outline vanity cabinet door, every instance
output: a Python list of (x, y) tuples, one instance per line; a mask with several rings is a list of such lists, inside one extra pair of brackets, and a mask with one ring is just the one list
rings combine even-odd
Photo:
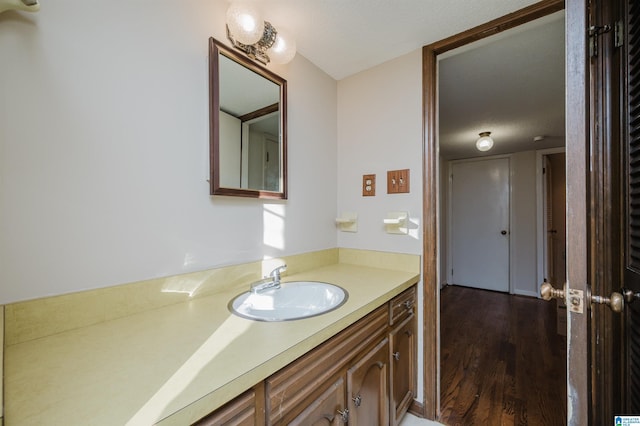
[(389, 366), (389, 338), (384, 338), (381, 342), (367, 352), (352, 365), (347, 371), (347, 393), (349, 412), (349, 424), (366, 426), (373, 425), (389, 425), (389, 393), (388, 388)]
[(315, 400), (295, 418), (288, 424), (291, 426), (334, 426), (343, 425), (346, 418), (343, 418), (343, 412), (346, 416), (345, 407), (345, 389), (344, 380), (341, 376), (338, 380), (327, 389)]
[(411, 404), (416, 394), (417, 365), (416, 360), (417, 356), (416, 335), (416, 324), (415, 315), (412, 314), (390, 332), (390, 342), (391, 350), (390, 354), (391, 390), (391, 425), (398, 425)]
[(259, 384), (242, 394), (207, 416), (193, 424), (197, 426), (263, 426), (265, 417), (264, 406), (264, 388), (263, 384)]
[[(287, 425), (296, 418), (316, 401), (322, 397), (323, 390), (336, 382), (339, 377), (345, 378), (345, 371), (355, 363), (361, 353), (384, 338), (388, 335), (388, 309), (386, 305), (376, 310), (351, 326), (266, 379), (266, 401), (267, 425)], [(388, 363), (388, 352), (386, 355)]]

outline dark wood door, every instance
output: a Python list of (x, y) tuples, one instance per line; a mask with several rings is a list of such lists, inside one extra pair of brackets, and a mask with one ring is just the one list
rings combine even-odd
[(622, 100), (621, 104), (622, 126), (621, 136), (625, 143), (626, 198), (625, 203), (625, 246), (624, 291), (627, 303), (623, 319), (622, 344), (624, 356), (622, 366), (624, 414), (640, 414), (640, 302), (631, 303), (640, 296), (640, 0), (625, 0), (621, 10), (624, 40), (621, 49), (622, 73), (621, 83)]
[(626, 294), (627, 299), (622, 313), (616, 313), (604, 305), (590, 304), (591, 369), (590, 376), (592, 393), (590, 417), (591, 424), (608, 424), (619, 414), (640, 414), (640, 302), (632, 303), (636, 295), (640, 293), (640, 3), (636, 0), (592, 0), (589, 5), (590, 47), (589, 73), (590, 79), (590, 111), (589, 218), (589, 281), (592, 296), (608, 296), (614, 292)]

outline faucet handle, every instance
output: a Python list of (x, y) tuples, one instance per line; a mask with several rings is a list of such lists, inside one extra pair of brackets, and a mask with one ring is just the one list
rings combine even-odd
[(279, 277), (281, 272), (283, 272), (287, 270), (287, 266), (288, 265), (284, 264), (280, 266), (271, 271), (269, 275), (271, 277)]

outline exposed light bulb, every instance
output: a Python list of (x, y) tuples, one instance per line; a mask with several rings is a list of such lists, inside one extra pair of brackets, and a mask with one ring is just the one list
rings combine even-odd
[(238, 2), (231, 4), (226, 14), (226, 20), (229, 30), (235, 39), (241, 43), (248, 45), (256, 43), (262, 38), (264, 30), (264, 21), (258, 9), (252, 5), (247, 3)]
[(476, 148), (480, 151), (487, 151), (491, 149), (494, 143), (493, 139), (489, 136), (491, 132), (482, 132), (478, 135), (481, 137), (477, 140), (476, 144)]
[(286, 29), (278, 28), (275, 42), (273, 46), (268, 50), (268, 54), (271, 61), (277, 64), (285, 64), (292, 60), (296, 53), (296, 42)]

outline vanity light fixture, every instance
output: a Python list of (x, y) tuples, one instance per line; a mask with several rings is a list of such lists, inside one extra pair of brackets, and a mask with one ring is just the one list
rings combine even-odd
[(490, 136), (491, 132), (487, 131), (479, 133), (480, 138), (476, 141), (476, 148), (480, 151), (487, 151), (491, 149), (494, 143), (493, 139)]
[(0, 13), (9, 10), (19, 10), (23, 11), (34, 12), (39, 11), (40, 7), (38, 0), (0, 0)]
[(284, 64), (292, 60), (296, 52), (296, 42), (284, 29), (277, 30), (269, 21), (264, 21), (258, 9), (253, 4), (242, 2), (234, 2), (226, 12), (227, 36), (234, 47), (244, 52), (247, 56), (264, 64), (272, 62), (279, 64)]

